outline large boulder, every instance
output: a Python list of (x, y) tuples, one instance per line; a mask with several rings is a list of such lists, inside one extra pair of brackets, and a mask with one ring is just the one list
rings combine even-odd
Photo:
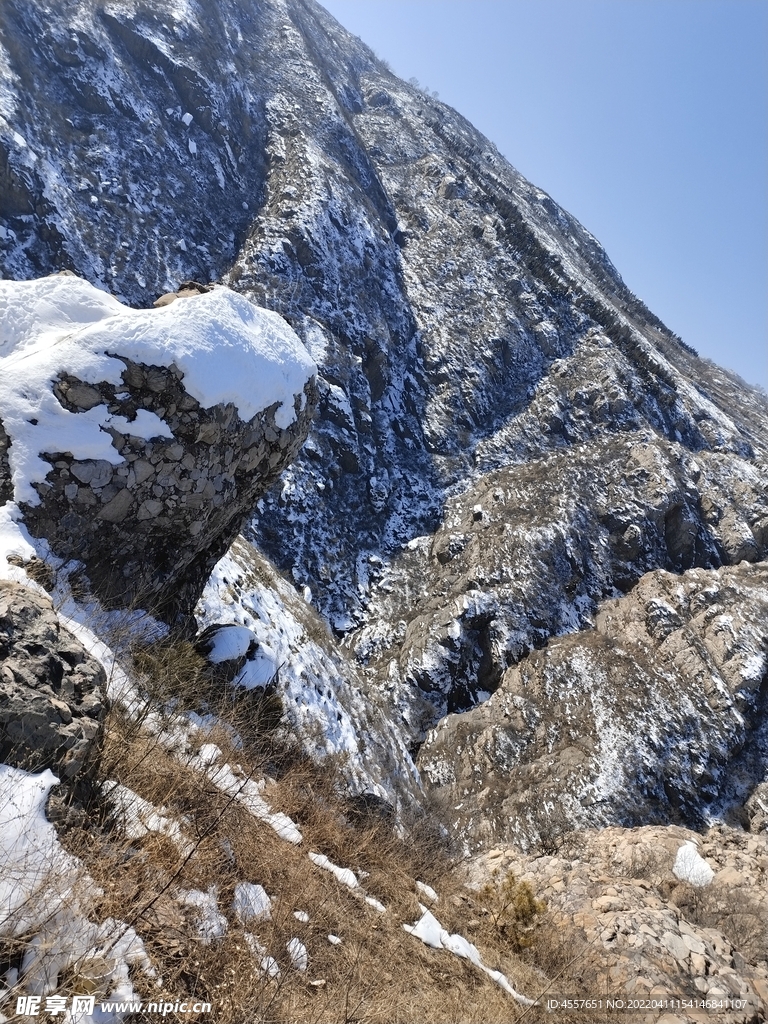
[(314, 364), (286, 321), (221, 287), (152, 310), (134, 310), (70, 274), (28, 282), (0, 282), (0, 419), (10, 444), (0, 445), (0, 495), (11, 492), (33, 537), (44, 538), (57, 558), (82, 562), (93, 590), (108, 606), (142, 606), (170, 618), (189, 613), (213, 565), (231, 543), (260, 496), (295, 455), (306, 435), (315, 405)]
[(64, 778), (72, 778), (86, 765), (92, 746), (97, 742), (106, 708), (104, 698), (105, 675), (102, 666), (88, 654), (79, 642), (61, 626), (49, 598), (35, 590), (6, 581), (0, 581), (0, 762), (31, 771), (49, 768)]

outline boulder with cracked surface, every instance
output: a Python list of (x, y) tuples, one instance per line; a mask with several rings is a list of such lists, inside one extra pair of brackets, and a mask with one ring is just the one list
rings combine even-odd
[(33, 771), (49, 768), (64, 778), (73, 778), (84, 768), (99, 737), (106, 708), (104, 692), (105, 676), (103, 668), (59, 622), (49, 598), (35, 590), (0, 580), (0, 762)]
[(0, 353), (0, 416), (10, 445), (0, 446), (0, 493), (11, 493), (32, 536), (45, 539), (56, 558), (82, 562), (94, 592), (109, 606), (141, 605), (170, 619), (189, 614), (213, 565), (233, 540), (257, 499), (292, 459), (306, 436), (315, 406), (314, 364), (284, 320), (223, 288), (196, 293), (158, 310), (134, 310), (69, 274), (28, 282), (0, 282), (0, 318), (4, 341)]

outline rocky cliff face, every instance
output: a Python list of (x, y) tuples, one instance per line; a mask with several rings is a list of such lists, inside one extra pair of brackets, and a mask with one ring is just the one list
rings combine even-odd
[[(674, 825), (663, 828), (651, 826), (629, 830), (614, 828), (576, 834), (552, 855), (525, 856), (513, 848), (497, 848), (472, 863), (468, 872), (474, 886), (510, 871), (533, 886), (546, 899), (560, 933), (569, 935), (573, 955), (580, 956), (580, 969), (591, 992), (601, 992), (601, 978), (609, 977), (614, 991), (631, 994), (631, 999), (657, 1001), (657, 1009), (646, 1017), (650, 1021), (697, 1021), (700, 1011), (693, 1000), (704, 997), (722, 1008), (723, 1018), (733, 1024), (760, 1019), (768, 1005), (768, 971), (759, 949), (764, 951), (766, 906), (765, 874), (768, 868), (765, 839), (722, 826), (707, 831), (703, 836)], [(661, 1002), (675, 992), (680, 1002), (667, 1017)]]
[[(720, 568), (765, 560), (768, 538), (766, 475), (768, 404), (764, 396), (680, 343), (627, 288), (596, 240), (547, 195), (525, 180), (455, 111), (401, 82), (311, 0), (185, 4), (184, 9), (141, 0), (57, 6), (9, 0), (0, 11), (4, 80), (0, 129), (3, 275), (29, 278), (65, 266), (140, 306), (189, 278), (225, 283), (286, 316), (317, 362), (319, 413), (302, 454), (258, 505), (247, 535), (310, 594), (370, 687), (397, 717), (403, 738), (414, 753), (445, 714), (469, 712), (461, 752), (444, 744), (435, 783), (499, 771), (495, 753), (477, 775), (472, 757), (512, 678), (529, 679), (537, 715), (562, 717), (562, 707), (537, 666), (597, 658), (595, 671), (580, 675), (585, 695), (612, 673), (629, 692), (634, 680), (611, 645), (600, 603), (627, 594), (621, 609), (668, 605), (681, 620), (685, 644), (700, 628), (667, 580), (688, 570), (697, 591), (749, 592), (748, 609), (762, 609), (764, 578), (741, 569), (725, 583)], [(682, 760), (659, 781), (665, 738), (652, 751), (647, 813), (667, 813), (671, 805), (698, 820), (725, 797), (710, 772), (735, 764), (761, 713), (757, 702), (744, 713), (736, 693), (758, 693), (765, 671), (766, 625), (755, 617), (752, 674), (724, 683), (731, 697), (718, 707), (684, 666), (670, 670), (654, 632), (632, 640), (644, 648), (641, 686), (670, 705), (669, 722), (689, 723), (697, 742), (696, 770), (712, 776), (694, 800)], [(533, 803), (558, 790), (566, 743), (545, 754), (531, 729), (523, 738), (537, 769), (527, 790)], [(622, 820), (627, 805), (615, 787), (600, 805), (571, 805), (576, 819)], [(597, 771), (595, 715), (578, 720), (584, 785)], [(152, 452), (129, 450), (169, 480), (187, 479), (157, 441)], [(641, 720), (630, 698), (609, 708), (619, 732), (633, 733)], [(523, 811), (516, 805), (487, 819), (505, 836)], [(135, 519), (148, 538), (156, 534), (137, 511), (168, 496), (136, 494)], [(156, 403), (170, 409), (178, 383), (165, 376)], [(488, 835), (470, 812), (461, 827), (472, 842)], [(125, 402), (149, 401), (146, 382), (136, 379)], [(422, 764), (438, 758), (431, 737)], [(640, 778), (646, 755), (633, 749)], [(57, 481), (56, 502), (71, 498)], [(713, 714), (725, 732), (707, 728)]]
[(496, 692), (486, 703), (462, 715), (448, 715), (429, 735), (419, 754), (420, 769), (453, 807), (452, 819), (470, 835), (502, 836), (527, 844), (558, 832), (569, 821), (644, 823), (683, 821), (702, 827), (711, 813), (743, 802), (751, 791), (750, 779), (764, 778), (767, 770), (765, 737), (768, 714), (764, 633), (768, 615), (768, 575), (765, 567), (745, 563), (715, 571), (693, 569), (679, 575), (659, 571), (645, 575), (627, 596), (603, 603), (591, 630), (558, 638), (506, 671)]

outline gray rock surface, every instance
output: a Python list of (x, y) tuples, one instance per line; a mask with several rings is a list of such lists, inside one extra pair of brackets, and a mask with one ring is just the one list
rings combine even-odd
[(768, 782), (764, 782), (756, 786), (745, 805), (750, 830), (757, 833), (768, 832)]
[[(664, 1006), (643, 1014), (640, 1006), (635, 1019), (668, 1023), (705, 1021), (713, 1011), (692, 1003), (693, 999), (715, 1001), (717, 1018), (725, 1024), (758, 1024), (768, 1011), (768, 840), (722, 826), (700, 835), (675, 826), (626, 829), (617, 828), (573, 833), (554, 855), (521, 854), (520, 849), (497, 847), (467, 865), (469, 885), (474, 888), (510, 873), (527, 882), (546, 904), (560, 939), (575, 956), (581, 950), (579, 969), (586, 992), (640, 1000), (682, 1000), (664, 1016)], [(674, 871), (677, 854), (682, 844), (693, 844), (714, 873), (711, 884), (696, 888), (679, 880)]]
[(768, 771), (765, 737), (768, 690), (768, 566), (744, 563), (714, 571), (691, 569), (679, 576), (658, 570), (643, 577), (629, 595), (602, 604), (593, 629), (554, 639), (506, 671), (498, 689), (486, 703), (462, 715), (448, 715), (430, 732), (418, 755), (419, 768), (451, 811), (451, 822), (466, 842), (505, 840), (542, 842), (558, 832), (579, 825), (678, 821), (703, 823), (707, 817), (744, 803), (756, 781)]
[[(25, 524), (32, 537), (45, 539), (56, 558), (82, 562), (92, 590), (107, 607), (143, 607), (172, 621), (189, 615), (214, 564), (230, 545), (259, 498), (292, 459), (305, 439), (316, 405), (316, 387), (310, 378), (302, 394), (294, 396), (291, 425), (282, 428), (278, 400), (245, 422), (232, 402), (204, 406), (186, 390), (183, 372), (175, 365), (145, 365), (122, 355), (119, 350), (109, 354), (123, 362), (122, 381), (85, 382), (69, 372), (59, 372), (52, 392), (62, 408), (77, 416), (100, 407), (117, 457), (113, 460), (76, 458), (67, 449), (67, 429), (61, 429), (62, 451), (45, 451), (41, 457), (51, 465), (44, 481), (34, 484), (40, 503), (20, 502)], [(152, 413), (167, 436), (148, 436), (146, 429), (130, 433), (139, 413)], [(10, 492), (10, 470), (0, 438), (0, 492)]]
[(71, 779), (85, 767), (99, 737), (106, 709), (104, 696), (105, 676), (101, 665), (88, 655), (80, 643), (60, 625), (50, 600), (42, 594), (16, 584), (0, 581), (0, 762), (34, 772), (48, 767), (65, 779)]

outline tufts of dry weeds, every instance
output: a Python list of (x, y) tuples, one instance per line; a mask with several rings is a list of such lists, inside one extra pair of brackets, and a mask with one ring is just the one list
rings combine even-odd
[[(134, 984), (147, 1000), (211, 1002), (215, 1024), (375, 1024), (481, 1024), (539, 1020), (539, 1007), (527, 1011), (475, 967), (444, 950), (430, 950), (401, 927), (420, 918), (417, 879), (435, 888), (440, 898), (433, 911), (449, 932), (459, 932), (476, 945), (488, 967), (505, 972), (517, 989), (536, 996), (549, 982), (535, 958), (539, 936), (546, 935), (546, 911), (528, 888), (512, 879), (500, 879), (480, 894), (465, 890), (459, 862), (426, 816), (403, 829), (376, 808), (348, 800), (332, 761), (319, 767), (276, 741), (273, 729), (275, 710), (267, 701), (220, 686), (191, 644), (162, 642), (135, 652), (135, 679), (148, 699), (148, 715), (131, 718), (115, 706), (108, 714), (100, 755), (92, 762), (89, 795), (57, 814), (61, 841), (83, 864), (100, 891), (89, 909), (93, 920), (117, 919), (136, 929), (162, 981), (159, 988), (137, 973)], [(215, 724), (198, 741), (217, 744), (228, 764), (239, 766), (245, 778), (267, 780), (264, 796), (273, 810), (288, 814), (303, 832), (300, 846), (288, 843), (157, 738), (157, 726), (183, 708), (214, 716)], [(129, 788), (180, 826), (182, 842), (154, 830), (132, 839), (100, 787), (107, 779)], [(270, 918), (242, 923), (233, 909), (236, 886), (244, 881), (262, 885), (272, 900)], [(382, 914), (307, 858), (311, 850), (356, 873), (365, 892), (387, 907)], [(191, 891), (213, 894), (224, 923), (218, 936), (200, 934), (199, 910), (184, 898)], [(106, 998), (93, 963), (58, 979), (57, 994), (93, 991)], [(308, 968), (298, 971), (288, 949), (293, 939), (307, 948)], [(192, 1015), (168, 1015), (165, 1020), (192, 1021)], [(264, 970), (267, 956), (280, 972)], [(5, 953), (19, 960), (23, 948)]]

